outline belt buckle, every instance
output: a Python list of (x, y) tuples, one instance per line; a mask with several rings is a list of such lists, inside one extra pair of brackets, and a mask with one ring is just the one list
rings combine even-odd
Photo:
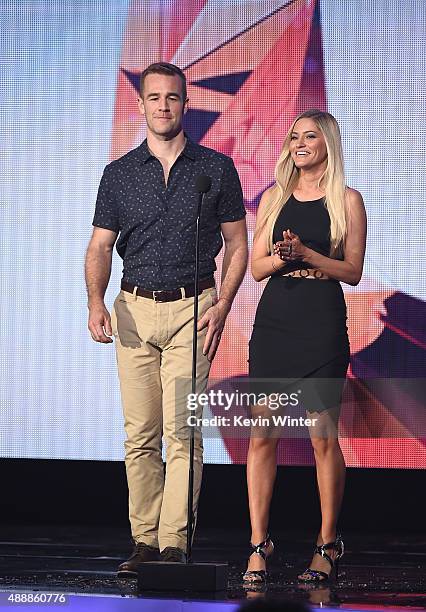
[(153, 294), (153, 299), (155, 303), (160, 302), (162, 302), (162, 300), (157, 297), (157, 294), (160, 294), (164, 292), (161, 290), (157, 290), (152, 292)]

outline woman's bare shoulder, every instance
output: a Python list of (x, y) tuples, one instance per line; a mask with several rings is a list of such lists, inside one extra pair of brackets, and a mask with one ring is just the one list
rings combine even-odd
[(259, 202), (258, 209), (258, 211), (261, 210), (266, 207), (270, 203), (272, 199), (276, 189), (276, 185), (272, 185), (264, 191)]
[(348, 186), (346, 186), (345, 193), (345, 197), (347, 201), (349, 204), (354, 203), (363, 203), (363, 201), (362, 194), (357, 190)]
[(357, 219), (364, 224), (366, 221), (366, 212), (364, 202), (361, 193), (357, 190), (346, 186), (345, 197), (345, 201), (347, 214), (349, 219)]

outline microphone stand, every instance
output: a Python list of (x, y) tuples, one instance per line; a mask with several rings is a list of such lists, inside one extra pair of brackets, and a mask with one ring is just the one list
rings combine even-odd
[[(198, 308), (199, 298), (198, 292), (199, 288), (199, 260), (200, 238), (200, 227), (201, 209), (205, 191), (199, 191), (198, 198), (198, 204), (196, 220), (195, 247), (195, 261), (194, 284), (195, 289), (194, 304), (192, 350), (192, 368), (191, 391), (193, 398), (196, 391), (197, 361)], [(194, 431), (195, 425), (190, 425), (189, 452), (188, 494), (187, 511), (187, 536), (186, 563), (191, 563), (192, 559), (192, 543), (194, 527), (193, 496), (194, 474)]]

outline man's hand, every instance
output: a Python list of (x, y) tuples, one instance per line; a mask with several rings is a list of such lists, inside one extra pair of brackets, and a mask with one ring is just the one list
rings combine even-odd
[(203, 350), (203, 354), (207, 356), (210, 363), (213, 359), (219, 345), (226, 318), (230, 310), (231, 304), (226, 300), (220, 299), (214, 306), (210, 307), (198, 322), (197, 328), (199, 332), (207, 326), (208, 328)]
[(89, 313), (88, 328), (94, 341), (102, 343), (113, 343), (112, 337), (111, 317), (103, 302), (98, 302), (89, 306)]

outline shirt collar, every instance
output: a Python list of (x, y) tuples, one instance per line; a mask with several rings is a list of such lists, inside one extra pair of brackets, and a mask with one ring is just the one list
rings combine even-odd
[[(182, 152), (179, 157), (184, 156), (194, 161), (196, 160), (198, 151), (197, 150), (197, 145), (185, 134), (186, 140), (187, 138), (186, 144)], [(146, 163), (149, 159), (154, 157), (150, 151), (147, 144), (147, 140), (145, 139), (140, 146), (135, 149), (138, 157), (142, 163)]]

